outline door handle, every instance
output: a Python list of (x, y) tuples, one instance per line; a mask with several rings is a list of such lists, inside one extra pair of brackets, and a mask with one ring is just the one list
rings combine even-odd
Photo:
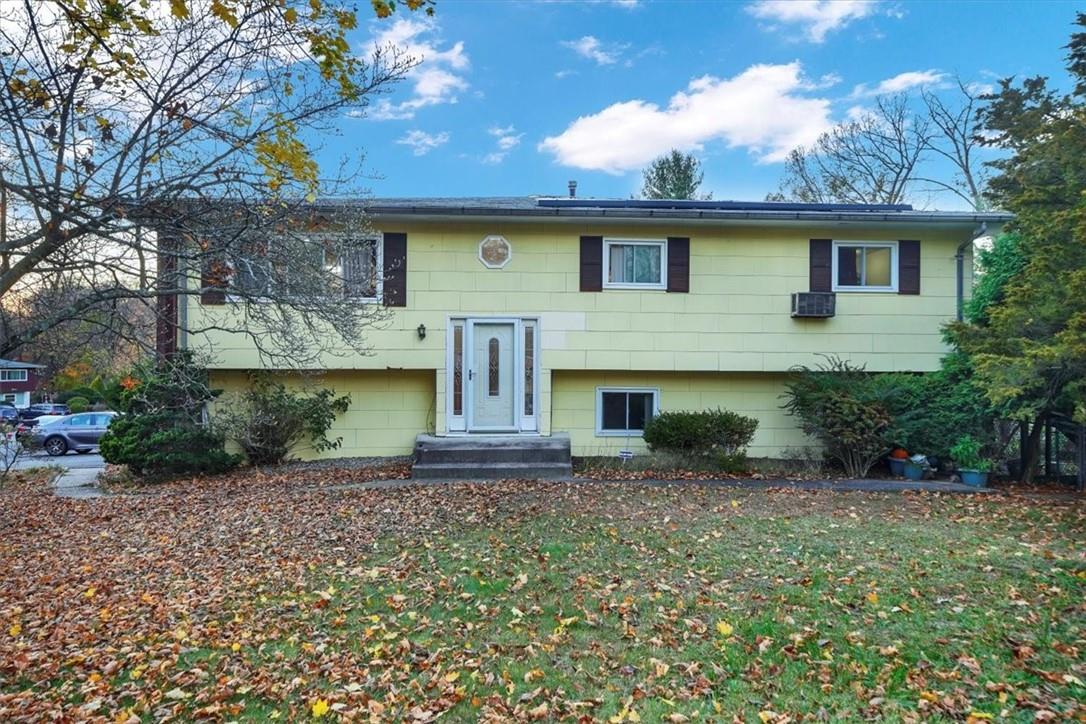
[(473, 380), (474, 375), (474, 371), (473, 369), (469, 369), (468, 373), (468, 377), (469, 381)]

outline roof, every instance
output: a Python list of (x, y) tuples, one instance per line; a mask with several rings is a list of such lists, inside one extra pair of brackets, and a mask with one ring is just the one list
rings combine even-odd
[(1003, 212), (941, 211), (916, 210), (908, 204), (814, 204), (782, 202), (610, 199), (534, 196), (516, 197), (441, 197), (351, 199), (344, 200), (328, 199), (317, 202), (318, 206), (358, 205), (374, 216), (401, 217), (492, 217), (536, 219), (612, 219), (616, 220), (673, 219), (730, 222), (758, 221), (791, 223), (804, 222), (886, 222), (958, 225), (986, 223), (1001, 224), (1011, 220), (1013, 215)]
[(44, 369), (44, 365), (14, 360), (0, 359), (0, 369)]

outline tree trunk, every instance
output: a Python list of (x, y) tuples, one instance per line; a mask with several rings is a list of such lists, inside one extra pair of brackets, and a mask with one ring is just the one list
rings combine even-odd
[(1028, 484), (1033, 482), (1039, 464), (1041, 435), (1044, 429), (1044, 420), (1045, 416), (1042, 412), (1033, 422), (1027, 440), (1027, 444), (1023, 452), (1023, 463), (1021, 477), (1021, 483)]

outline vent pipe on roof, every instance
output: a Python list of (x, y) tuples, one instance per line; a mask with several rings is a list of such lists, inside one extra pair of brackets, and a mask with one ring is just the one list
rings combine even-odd
[(577, 181), (575, 180), (570, 180), (568, 183), (569, 198), (576, 198)]

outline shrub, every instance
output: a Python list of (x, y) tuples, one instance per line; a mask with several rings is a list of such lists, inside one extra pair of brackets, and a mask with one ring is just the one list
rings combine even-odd
[(890, 434), (892, 418), (885, 400), (888, 390), (871, 383), (871, 377), (862, 366), (856, 367), (835, 357), (828, 357), (827, 363), (814, 369), (803, 367), (795, 368), (787, 387), (785, 409), (800, 420), (802, 429), (823, 444), (827, 456), (840, 462), (848, 477), (864, 477), (876, 461), (890, 449), (892, 440)]
[(96, 402), (102, 397), (96, 390), (89, 386), (81, 386), (59, 392), (54, 397), (54, 403), (62, 404), (68, 403), (71, 408), (70, 400), (80, 398), (84, 399), (88, 407), (92, 402)]
[(215, 474), (225, 472), (238, 464), (238, 457), (225, 452), (223, 435), (215, 430), (183, 422), (175, 415), (161, 412), (155, 413), (121, 415), (114, 419), (100, 443), (100, 450), (104, 459), (110, 463), (127, 465), (136, 475), (163, 478), (187, 474)]
[(84, 412), (90, 409), (90, 402), (86, 397), (78, 396), (68, 398), (67, 403), (68, 407), (71, 413), (79, 413)]
[(266, 374), (255, 374), (250, 379), (250, 387), (243, 392), (221, 402), (217, 407), (215, 421), (226, 431), (226, 437), (240, 447), (252, 465), (272, 465), (282, 463), (302, 444), (309, 444), (316, 452), (338, 448), (342, 438), (330, 439), (327, 434), (337, 414), (345, 413), (350, 403), (350, 396), (335, 397), (332, 390), (320, 389), (306, 393), (291, 391), (282, 383), (271, 379)]
[(226, 471), (239, 462), (239, 457), (226, 453), (224, 435), (206, 425), (203, 419), (205, 405), (220, 394), (208, 386), (206, 370), (195, 362), (192, 353), (187, 351), (161, 363), (149, 362), (139, 365), (121, 380), (118, 404), (123, 414), (115, 419), (100, 441), (101, 454), (107, 462), (126, 465), (137, 475), (158, 478), (187, 474), (212, 474)]
[(750, 444), (758, 425), (758, 420), (729, 411), (717, 409), (701, 411), (667, 411), (656, 416), (645, 425), (643, 437), (650, 450), (710, 459), (723, 469), (738, 469), (744, 465), (746, 447)]
[(996, 415), (984, 394), (973, 382), (972, 370), (965, 356), (960, 353), (952, 353), (944, 357), (940, 371), (928, 373), (885, 373), (869, 375), (866, 385), (870, 387), (862, 395), (882, 400), (893, 419), (889, 435), (893, 444), (901, 446), (911, 453), (922, 453), (944, 459), (950, 457), (950, 446), (961, 436), (967, 434), (982, 440), (992, 439)]

